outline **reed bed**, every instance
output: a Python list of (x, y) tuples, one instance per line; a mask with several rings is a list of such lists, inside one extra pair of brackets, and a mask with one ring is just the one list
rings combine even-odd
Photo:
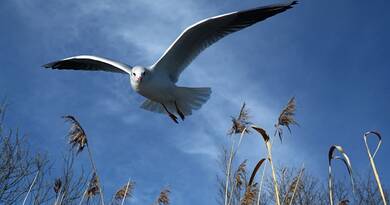
[[(232, 200), (234, 189), (241, 186), (243, 184), (242, 180), (243, 176), (236, 176), (235, 181), (235, 186), (229, 189), (230, 176), (232, 161), (239, 148), (245, 134), (250, 134), (252, 129), (261, 136), (266, 149), (266, 157), (260, 159), (254, 168), (247, 184), (240, 205), (260, 205), (263, 182), (268, 162), (270, 166), (270, 174), (272, 179), (274, 200), (276, 205), (290, 205), (294, 204), (296, 194), (305, 188), (301, 182), (305, 169), (303, 164), (298, 174), (294, 177), (283, 198), (281, 198), (281, 194), (278, 186), (278, 182), (275, 165), (273, 161), (272, 149), (273, 141), (267, 133), (265, 129), (258, 126), (249, 121), (249, 113), (245, 103), (241, 107), (239, 114), (236, 118), (232, 118), (232, 126), (228, 133), (229, 135), (240, 134), (237, 147), (232, 141), (228, 159), (225, 185), (224, 200), (224, 205), (233, 205)], [(351, 184), (352, 193), (355, 194), (355, 182), (350, 158), (344, 150), (342, 146), (338, 145), (332, 145), (329, 150), (328, 155), (328, 196), (329, 204), (334, 205), (333, 188), (334, 190), (333, 182), (332, 161), (342, 161), (347, 169)], [(383, 189), (374, 159), (382, 143), (382, 136), (377, 132), (370, 131), (364, 134), (364, 140), (371, 167), (384, 205), (387, 205), (386, 195)], [(274, 136), (277, 136), (282, 143), (284, 134), (283, 128), (286, 128), (291, 135), (291, 125), (299, 125), (295, 118), (296, 106), (296, 101), (294, 97), (289, 100), (287, 104), (282, 110), (275, 125), (275, 132)], [(370, 136), (375, 136), (379, 141), (373, 154), (368, 147), (367, 139)], [(264, 167), (259, 186), (255, 181), (256, 174), (259, 172), (260, 167)], [(349, 204), (351, 200), (343, 199), (336, 204), (343, 205)], [(238, 166), (237, 170), (243, 170), (247, 163), (247, 159)], [(243, 173), (243, 171), (240, 172), (236, 171), (236, 173)], [(257, 199), (253, 196), (257, 194)]]
[[(223, 187), (222, 196), (224, 205), (263, 205), (260, 201), (262, 194), (265, 175), (269, 173), (269, 184), (272, 185), (272, 194), (268, 200), (273, 201), (277, 205), (292, 205), (297, 203), (299, 193), (306, 188), (303, 180), (307, 174), (304, 165), (292, 175), (286, 186), (282, 187), (280, 184), (284, 177), (277, 174), (277, 166), (274, 162), (273, 149), (273, 142), (279, 140), (283, 142), (285, 128), (291, 134), (293, 125), (299, 125), (295, 118), (296, 114), (296, 101), (293, 96), (283, 108), (277, 118), (277, 122), (274, 124), (275, 130), (273, 137), (270, 137), (265, 129), (251, 122), (251, 116), (246, 104), (247, 103), (243, 103), (237, 116), (231, 118), (232, 125), (227, 134), (231, 137), (229, 143), (230, 148), (227, 152), (225, 171), (226, 180)], [(342, 146), (336, 144), (329, 147), (328, 155), (328, 169), (327, 194), (325, 194), (329, 204), (333, 205), (336, 200), (338, 205), (347, 205), (353, 201), (355, 190), (355, 182), (354, 173), (349, 155)], [(71, 126), (67, 134), (72, 151), (76, 157), (87, 149), (91, 170), (90, 171), (90, 177), (85, 187), (80, 192), (81, 198), (78, 204), (91, 203), (92, 199), (103, 205), (105, 204), (102, 186), (86, 132), (77, 119), (70, 115), (63, 117)], [(252, 131), (261, 137), (262, 151), (265, 147), (266, 154), (259, 159), (251, 171), (248, 168), (249, 160), (244, 160), (235, 168), (233, 161), (238, 153), (245, 136), (252, 134)], [(381, 202), (385, 205), (387, 205), (388, 201), (386, 193), (382, 185), (377, 167), (375, 163), (375, 158), (382, 144), (382, 137), (380, 133), (375, 130), (364, 133), (363, 137), (371, 169), (380, 194)], [(342, 199), (335, 197), (333, 165), (336, 161), (341, 161), (345, 166), (348, 173), (351, 184), (350, 188), (352, 191), (351, 198), (347, 197)], [(124, 204), (131, 201), (134, 192), (135, 182), (129, 179), (126, 184), (120, 187), (112, 197), (111, 204)], [(54, 205), (59, 205), (63, 204), (64, 190), (64, 178), (55, 178), (52, 188), (55, 194), (53, 199)], [(158, 196), (152, 204), (155, 205), (168, 205), (172, 203), (170, 197), (171, 191), (169, 187), (164, 187), (160, 192)], [(28, 190), (24, 195), (23, 205), (27, 202), (36, 185), (36, 182), (40, 175), (40, 169), (36, 169), (39, 170), (31, 176)], [(376, 138), (378, 141), (373, 153), (368, 144), (368, 138)], [(0, 107), (0, 129), (3, 119), (4, 109)], [(262, 167), (263, 169), (261, 178), (257, 177)], [(267, 172), (267, 166), (269, 166), (269, 172)]]

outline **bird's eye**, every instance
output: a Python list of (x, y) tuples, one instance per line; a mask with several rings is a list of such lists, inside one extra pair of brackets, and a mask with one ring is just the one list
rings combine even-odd
[(135, 75), (137, 74), (133, 73), (132, 72), (133, 76), (137, 76)]

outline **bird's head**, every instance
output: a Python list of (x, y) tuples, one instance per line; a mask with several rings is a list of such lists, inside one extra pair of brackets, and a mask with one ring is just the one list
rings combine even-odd
[(130, 79), (132, 83), (139, 84), (143, 82), (141, 81), (144, 81), (148, 74), (148, 70), (145, 68), (140, 66), (136, 66), (131, 69)]

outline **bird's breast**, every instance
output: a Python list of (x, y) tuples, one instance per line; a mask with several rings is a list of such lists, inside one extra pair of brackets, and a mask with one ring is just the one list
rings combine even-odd
[(142, 82), (138, 84), (132, 82), (132, 87), (136, 92), (145, 97), (151, 100), (156, 101), (162, 103), (168, 101), (174, 100), (173, 90), (174, 90), (175, 85), (170, 81), (166, 81), (163, 79), (155, 78), (151, 78)]

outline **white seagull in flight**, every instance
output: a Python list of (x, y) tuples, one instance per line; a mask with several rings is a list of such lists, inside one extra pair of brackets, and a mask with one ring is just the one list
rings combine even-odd
[(202, 20), (185, 29), (178, 38), (174, 41), (157, 62), (152, 65), (147, 67), (139, 66), (131, 66), (108, 59), (100, 57), (88, 55), (83, 55), (71, 57), (44, 65), (46, 68), (59, 69), (87, 70), (88, 71), (105, 71), (121, 73), (130, 75), (130, 83), (132, 88), (141, 95), (147, 98), (140, 107), (143, 109), (159, 113), (167, 113), (174, 122), (178, 123), (176, 115), (177, 113), (183, 121), (185, 116), (192, 115), (192, 110), (198, 110), (209, 98), (211, 93), (211, 89), (207, 87), (198, 88), (180, 87), (175, 85), (181, 73), (203, 50), (224, 37), (230, 34), (250, 26), (267, 18), (292, 8), (296, 1), (292, 1), (287, 3), (272, 5), (224, 14)]

